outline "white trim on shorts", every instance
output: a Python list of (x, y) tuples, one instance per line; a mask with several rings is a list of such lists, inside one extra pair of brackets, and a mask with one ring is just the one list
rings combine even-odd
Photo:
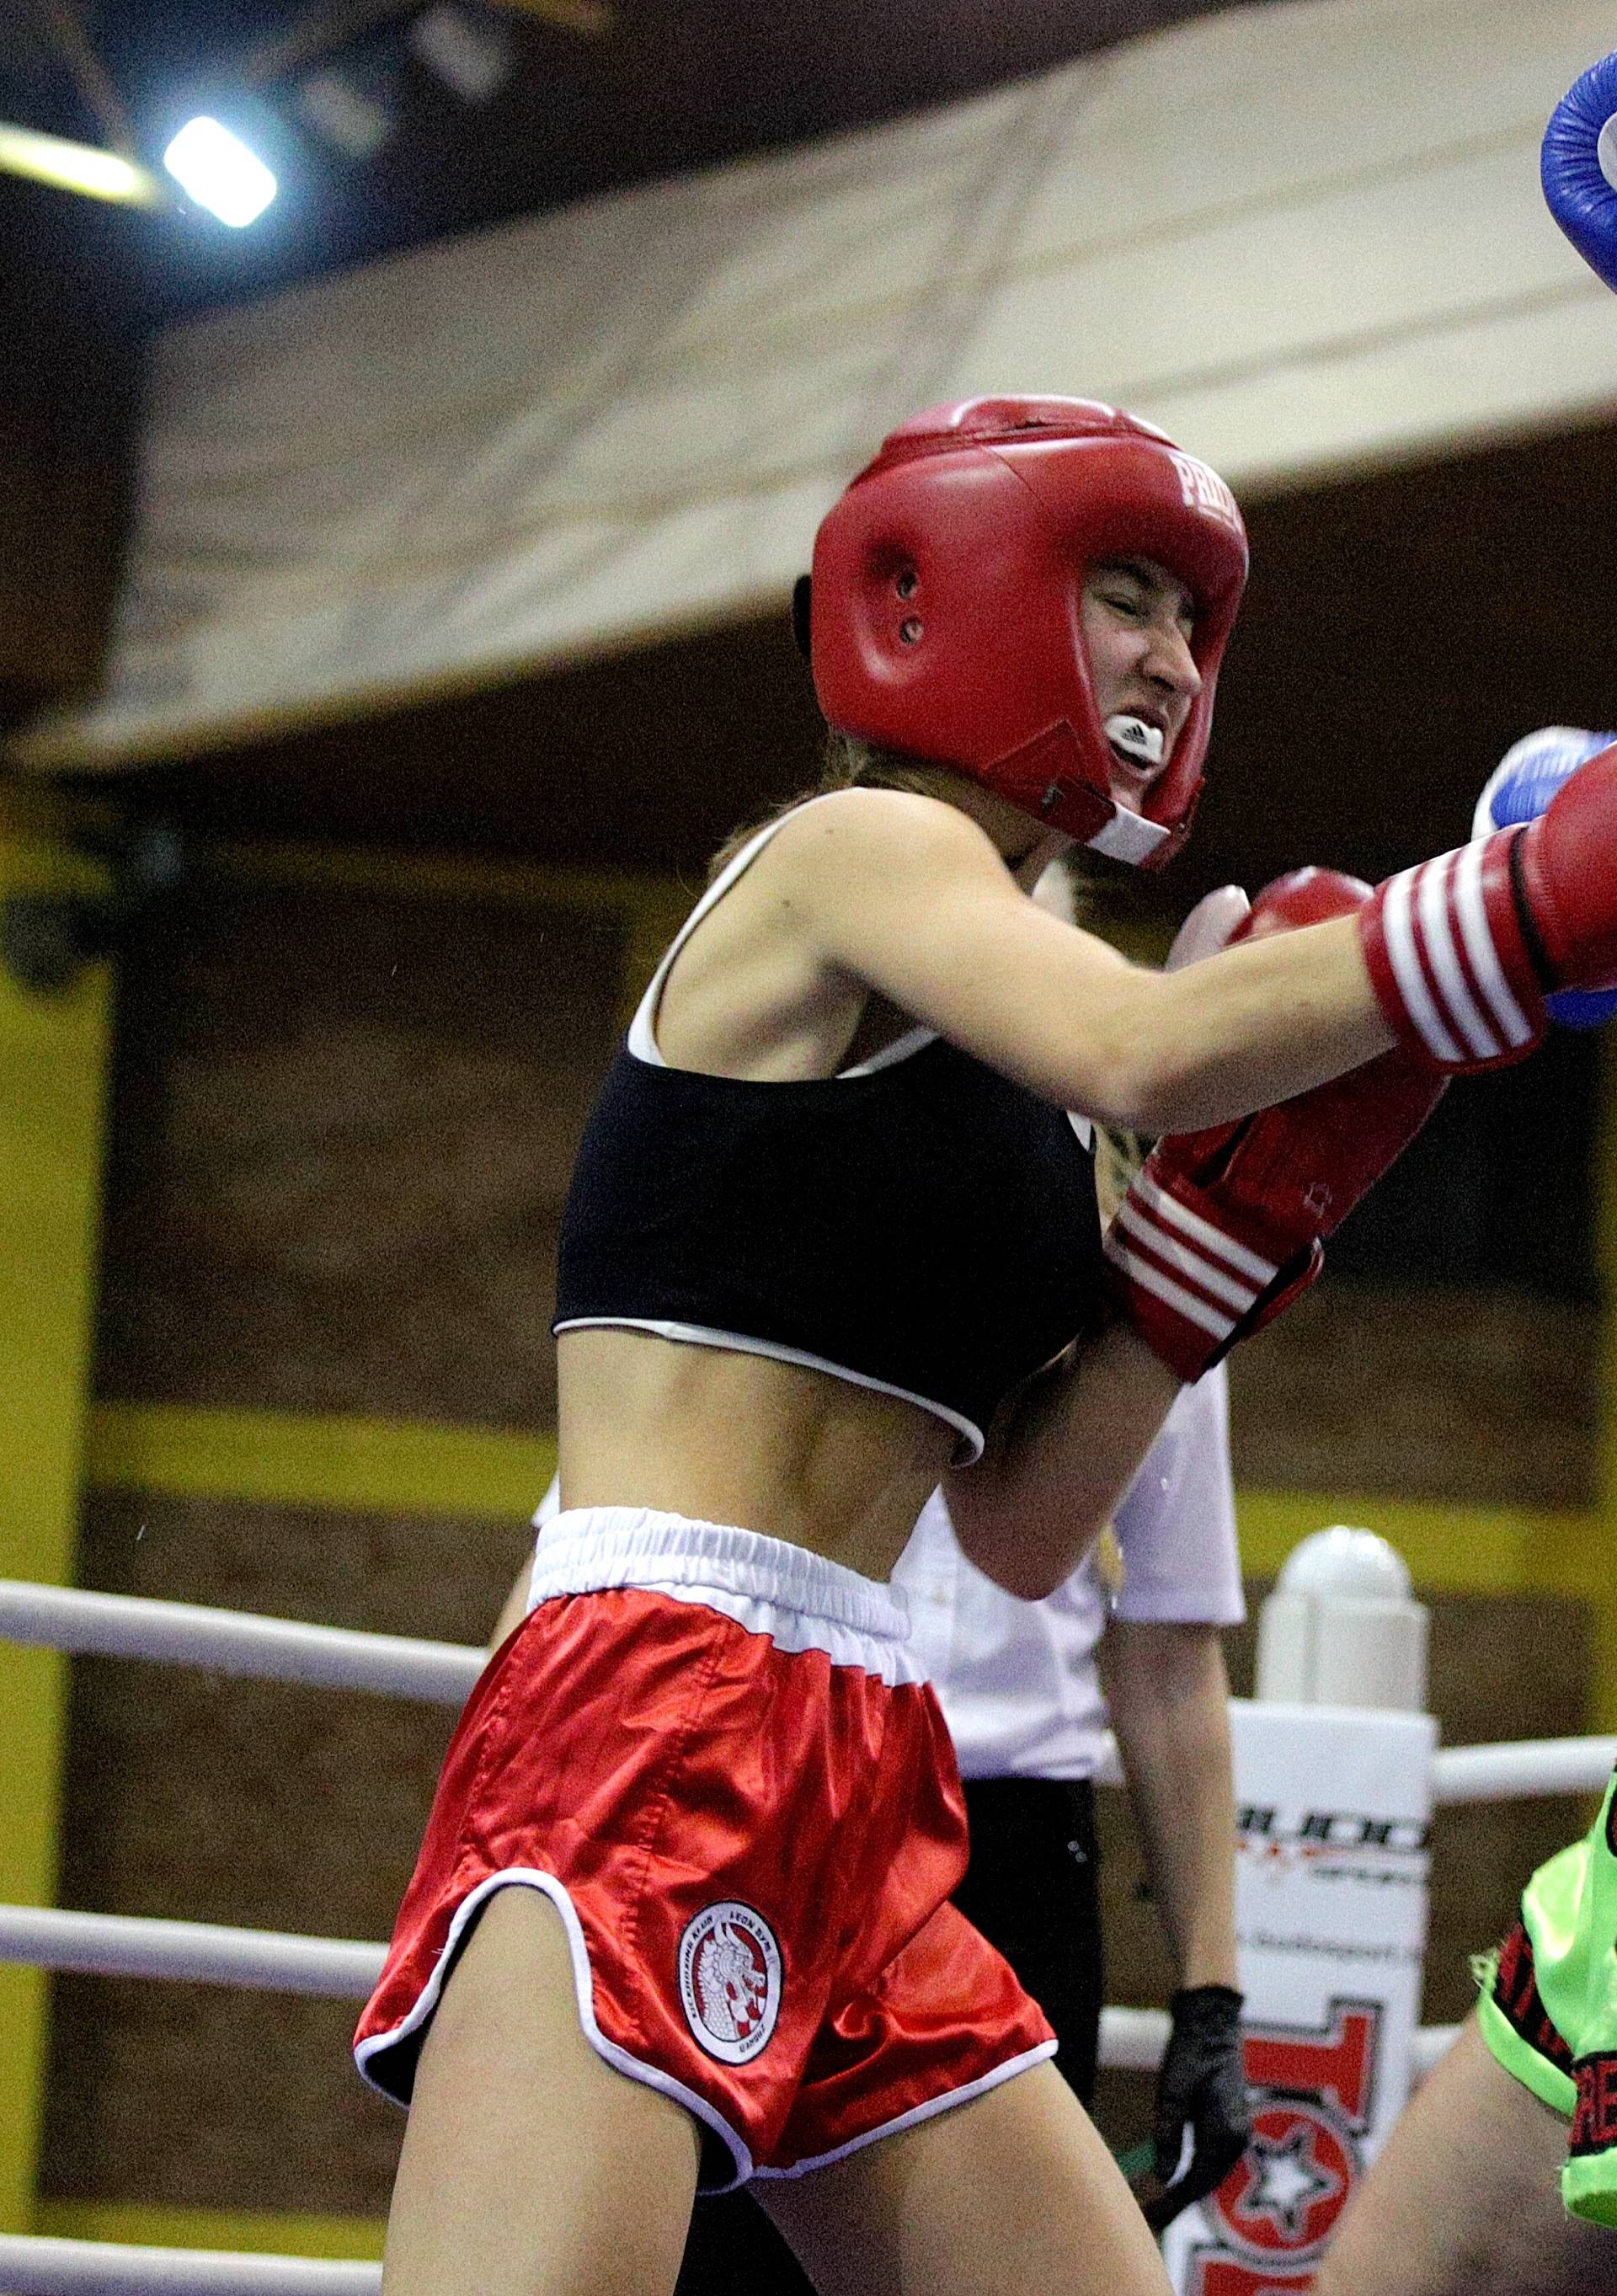
[(768, 1638), (786, 1654), (821, 1650), (837, 1665), (857, 1668), (878, 1677), (889, 1686), (924, 1682), (925, 1673), (909, 1650), (909, 1612), (901, 1593), (804, 1548), (742, 1529), (644, 1508), (603, 1506), (562, 1511), (546, 1524), (538, 1538), (527, 1611), (556, 1597), (629, 1587), (707, 1607)]
[(369, 2086), (397, 2104), (401, 2099), (367, 2070), (370, 2060), (419, 2030), (434, 2012), (472, 1917), (502, 1888), (514, 1885), (538, 1890), (555, 1906), (562, 1920), (571, 1960), (577, 2010), (584, 2035), (595, 2053), (613, 2070), (662, 2094), (684, 2108), (726, 2144), (737, 2172), (728, 2184), (702, 2186), (710, 2194), (734, 2190), (755, 2173), (750, 2151), (739, 2135), (710, 2103), (669, 2073), (624, 2050), (603, 2032), (595, 2015), (592, 1968), (587, 1941), (569, 1890), (556, 1877), (538, 1868), (512, 1866), (484, 1877), (457, 1905), (444, 1947), (425, 1985), (402, 2021), (387, 2031), (369, 2037), (353, 2051), (357, 2069)]
[(840, 2161), (876, 2141), (901, 2132), (982, 2095), (1010, 2079), (1055, 2055), (1059, 2043), (1053, 2038), (992, 2069), (978, 2079), (927, 2101), (821, 2155), (813, 2156), (785, 2168), (755, 2167), (751, 2173), (753, 2180), (798, 2178)]
[[(544, 1526), (537, 1547), (528, 1609), (561, 1597), (628, 1587), (707, 1607), (772, 1640), (784, 1652), (823, 1650), (835, 1664), (859, 1667), (893, 1686), (926, 1678), (908, 1650), (908, 1613), (900, 1593), (808, 1550), (742, 1529), (649, 1509), (611, 1506), (563, 1511)], [(549, 1898), (561, 1915), (569, 1947), (579, 2024), (589, 2046), (605, 2064), (677, 2103), (727, 2148), (735, 2173), (727, 2183), (702, 2185), (707, 2194), (730, 2191), (755, 2177), (798, 2177), (981, 2095), (1055, 2053), (1054, 2039), (1018, 2054), (975, 2079), (931, 2099), (826, 2152), (781, 2169), (755, 2169), (748, 2144), (720, 2112), (677, 2078), (610, 2040), (595, 2019), (588, 1942), (566, 1884), (539, 1867), (513, 1866), (483, 1876), (456, 1906), (444, 1946), (430, 1974), (402, 2020), (356, 2046), (355, 2062), (367, 2084), (397, 2103), (400, 2098), (368, 2069), (373, 2062), (422, 2030), (431, 2017), (474, 1915), (503, 1887), (526, 1887)]]

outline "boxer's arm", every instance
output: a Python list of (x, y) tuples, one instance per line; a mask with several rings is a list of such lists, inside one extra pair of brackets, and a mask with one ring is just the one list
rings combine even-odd
[(1020, 890), (985, 834), (964, 814), (935, 800), (893, 791), (856, 789), (808, 808), (779, 836), (776, 882), (789, 930), (802, 935), (818, 964), (863, 982), (969, 1052), (1051, 1101), (1122, 1128), (1159, 1132), (1202, 1128), (1289, 1097), (1383, 1053), (1394, 1039), (1377, 1008), (1353, 924), (1345, 919), (1304, 928), (1282, 940), (1255, 941), (1170, 974), (1131, 964), (1102, 941), (1044, 913)]
[(522, 1621), (527, 1612), (527, 1595), (533, 1570), (532, 1558), (530, 1554), (523, 1562), (500, 1612), (488, 1646), (490, 1651), (497, 1650), (506, 1638)]
[(1170, 2040), (1158, 2079), (1153, 2128), (1154, 2166), (1166, 2188), (1145, 2208), (1155, 2231), (1220, 2183), (1251, 2140), (1251, 2105), (1242, 2063), (1234, 1911), (1235, 1815), (1227, 1675), (1216, 1626), (1115, 1620), (1099, 1648), (1098, 1661), (1153, 1891), (1178, 1973), (1171, 2005)]
[(945, 1476), (945, 1495), (959, 1543), (970, 1560), (1005, 1591), (1031, 1601), (1049, 1595), (1072, 1573), (1116, 1510), (1179, 1393), (1180, 1381), (1125, 1322), (1070, 1349), (1060, 1363), (1026, 1385), (999, 1414), (981, 1462)]

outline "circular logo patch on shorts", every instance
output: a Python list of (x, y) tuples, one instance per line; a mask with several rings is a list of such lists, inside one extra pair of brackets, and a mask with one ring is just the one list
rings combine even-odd
[(678, 1955), (679, 1980), (685, 2012), (695, 2038), (706, 2053), (725, 2062), (743, 2064), (757, 2055), (769, 2041), (779, 2013), (783, 1963), (771, 1927), (751, 1907), (732, 1900), (708, 1906), (690, 1922), (681, 1938)]

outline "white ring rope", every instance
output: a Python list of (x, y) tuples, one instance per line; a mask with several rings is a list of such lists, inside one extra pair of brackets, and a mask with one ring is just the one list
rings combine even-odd
[(1110, 2069), (1151, 2071), (1160, 2065), (1168, 2043), (1170, 2019), (1165, 2010), (1108, 2006), (1102, 2009), (1098, 2062)]
[(0, 1961), (56, 1971), (219, 1984), (250, 1989), (364, 2000), (373, 1988), (384, 1963), (386, 1948), (368, 1941), (325, 1939), (159, 1918), (0, 1905)]
[(1603, 1791), (1617, 1761), (1617, 1736), (1591, 1736), (1456, 1747), (1439, 1751), (1434, 1759), (1433, 1800), (1447, 1804)]
[(164, 2296), (379, 2296), (381, 2265), (226, 2251), (135, 2246), (50, 2238), (0, 2235), (0, 2287), (10, 2296), (144, 2296), (151, 2291)]
[(324, 1627), (220, 1609), (0, 1579), (0, 1639), (66, 1652), (131, 1658), (215, 1669), (239, 1676), (377, 1693), (457, 1706), (464, 1702), (487, 1660), (485, 1652), (458, 1645)]
[[(322, 1939), (170, 1920), (0, 1905), (0, 1961), (56, 1971), (230, 1985), (247, 1988), (362, 2000), (367, 1997), (382, 1969), (386, 1948), (381, 1943)], [(1108, 2068), (1152, 2070), (1160, 2063), (1169, 2038), (1169, 2016), (1163, 2010), (1109, 2006), (1101, 2013), (1100, 2062)], [(1417, 2070), (1425, 2070), (1454, 2037), (1455, 2028), (1429, 2028), (1417, 2034), (1413, 2050)]]
[[(486, 1660), (486, 1652), (472, 1647), (323, 1627), (225, 1610), (0, 1578), (0, 1639), (72, 1653), (125, 1657), (220, 1669), (238, 1676), (364, 1692), (456, 1706), (464, 1702)], [(1441, 1749), (1433, 1758), (1432, 1800), (1439, 1805), (1593, 1791), (1604, 1787), (1617, 1760), (1617, 1736), (1593, 1736)], [(1120, 1777), (1113, 1741), (1107, 1737), (1096, 1780), (1115, 1784)]]
[[(480, 1649), (321, 1627), (232, 1611), (0, 1579), (0, 1639), (62, 1652), (191, 1665), (251, 1677), (461, 1705), (480, 1674), (487, 1654)], [(375, 1942), (313, 1938), (189, 1922), (0, 1905), (0, 1961), (45, 1969), (219, 1984), (327, 1997), (366, 1998), (380, 1973), (387, 1948)], [(12, 2296), (380, 2296), (381, 2267), (374, 2264), (0, 2235), (0, 2285)], [(1602, 1786), (1617, 1759), (1617, 1737), (1595, 1737), (1443, 1750), (1434, 1757), (1433, 1800), (1441, 1804), (1590, 1790)], [(1161, 2062), (1170, 2023), (1163, 2010), (1107, 2006), (1101, 2013), (1099, 2062), (1109, 2068), (1151, 2071)], [(1417, 2081), (1449, 2046), (1458, 2028), (1424, 2028), (1412, 2038), (1412, 2070)], [(1108, 1737), (1098, 1775), (1105, 1783), (1119, 1777), (1115, 1743)]]

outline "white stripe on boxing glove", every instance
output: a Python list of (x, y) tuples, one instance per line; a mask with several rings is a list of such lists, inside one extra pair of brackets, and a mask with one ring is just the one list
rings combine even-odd
[(1512, 989), (1490, 931), (1482, 884), (1484, 852), (1482, 845), (1473, 843), (1459, 849), (1456, 870), (1460, 923), (1473, 976), (1487, 1000), (1496, 1023), (1512, 1053), (1527, 1048), (1542, 1031), (1542, 1020), (1535, 1026)]
[(1204, 1295), (1234, 1309), (1238, 1315), (1246, 1311), (1260, 1288), (1229, 1277), (1194, 1250), (1179, 1243), (1127, 1199), (1120, 1209), (1111, 1234), (1120, 1227), (1135, 1242), (1155, 1256), (1173, 1274), (1197, 1286)]
[(1147, 1292), (1220, 1343), (1229, 1340), (1239, 1318), (1217, 1312), (1151, 1264), (1131, 1252), (1116, 1238), (1115, 1225), (1105, 1243), (1106, 1255), (1136, 1287)]
[(1511, 883), (1510, 848), (1520, 831), (1508, 830), (1404, 871), (1382, 885), (1360, 918), (1361, 939), (1378, 1003), (1402, 1041), (1416, 1043), (1439, 1067), (1457, 1070), (1483, 1068), (1519, 1057), (1538, 1041), (1544, 1026), (1543, 1003)]
[(1161, 1189), (1147, 1169), (1137, 1174), (1106, 1237), (1106, 1254), (1133, 1283), (1220, 1343), (1227, 1341), (1279, 1272), (1277, 1264), (1244, 1244)]
[(1276, 1265), (1242, 1243), (1164, 1191), (1147, 1169), (1142, 1168), (1131, 1186), (1129, 1201), (1149, 1211), (1158, 1222), (1176, 1227), (1194, 1242), (1199, 1244), (1252, 1281), (1241, 1292), (1240, 1305), (1248, 1306), (1256, 1291), (1274, 1279), (1278, 1271)]

